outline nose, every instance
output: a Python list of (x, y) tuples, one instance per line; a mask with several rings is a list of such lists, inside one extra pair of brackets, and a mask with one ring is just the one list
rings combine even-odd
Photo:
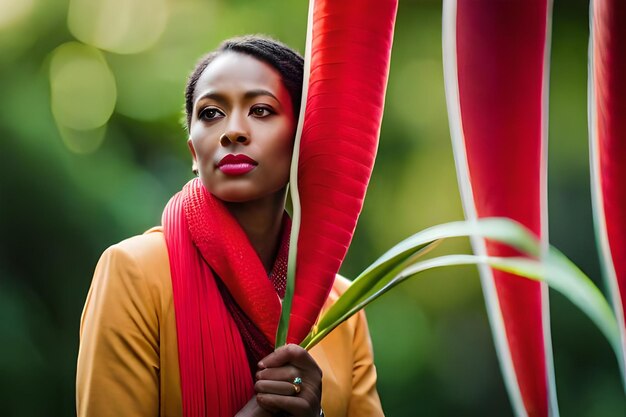
[(220, 138), (220, 143), (222, 146), (226, 146), (232, 143), (239, 143), (243, 144), (248, 143), (249, 139), (247, 134), (243, 132), (231, 131), (227, 131), (222, 134)]
[(220, 138), (220, 144), (223, 146), (236, 143), (245, 144), (249, 142), (249, 135), (248, 130), (245, 125), (245, 121), (240, 118), (233, 115), (233, 116), (229, 121), (227, 128)]

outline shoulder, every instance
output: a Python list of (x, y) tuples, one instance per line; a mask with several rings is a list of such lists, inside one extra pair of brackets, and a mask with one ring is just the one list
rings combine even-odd
[(334, 282), (333, 289), (335, 291), (339, 294), (343, 294), (351, 284), (351, 281), (344, 277), (338, 274), (337, 274)]
[(162, 233), (157, 229), (152, 229), (143, 235), (135, 236), (111, 246), (105, 250), (97, 263), (85, 304), (81, 320), (81, 331), (98, 328), (125, 329), (129, 331), (139, 326), (151, 335), (158, 326), (159, 318), (163, 306), (168, 300), (168, 294), (171, 294), (169, 264), (166, 244)]
[(108, 311), (121, 310), (140, 310), (150, 315), (157, 314), (167, 295), (172, 290), (168, 290), (170, 283), (169, 263), (165, 241), (162, 232), (158, 229), (152, 229), (144, 234), (127, 239), (111, 246), (103, 252), (96, 266), (85, 306), (84, 314), (94, 308), (106, 307)]
[[(337, 274), (334, 282), (328, 297), (320, 314), (320, 317), (326, 313), (348, 289), (352, 283), (351, 281), (341, 275)], [(332, 333), (343, 333), (345, 337), (352, 338), (355, 331), (365, 323), (365, 315), (363, 309), (349, 318), (336, 328)]]
[(124, 272), (120, 274), (112, 274), (112, 276), (141, 278), (149, 285), (161, 285), (163, 281), (169, 278), (169, 261), (167, 249), (164, 236), (160, 228), (153, 228), (141, 235), (134, 236), (124, 240), (112, 246), (105, 250), (99, 262), (99, 267), (103, 262), (115, 271)]
[(351, 281), (341, 275), (337, 274), (327, 300), (325, 307), (325, 309), (329, 307), (348, 289), (351, 284)]
[[(324, 343), (327, 339), (342, 340), (339, 344), (348, 344), (353, 343), (357, 345), (363, 344), (370, 345), (367, 321), (365, 311), (361, 309), (343, 322), (337, 327), (320, 343)], [(353, 282), (340, 275), (336, 275), (334, 283), (328, 298), (320, 315), (320, 319), (328, 311), (347, 290)]]
[(131, 237), (120, 242), (108, 248), (105, 253), (109, 252), (121, 257), (125, 257), (141, 265), (146, 265), (163, 260), (167, 261), (167, 248), (164, 236), (161, 228), (154, 227), (143, 234)]

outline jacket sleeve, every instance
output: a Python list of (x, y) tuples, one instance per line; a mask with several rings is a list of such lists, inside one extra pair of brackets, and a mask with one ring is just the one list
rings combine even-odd
[(150, 417), (159, 415), (159, 339), (157, 305), (154, 293), (149, 287), (141, 270), (128, 252), (117, 245), (105, 251), (98, 263), (87, 298), (81, 321), (76, 387), (78, 417)]
[(377, 416), (384, 416), (378, 394), (376, 388), (376, 379), (377, 381), (376, 369), (373, 360), (372, 346), (364, 311), (360, 311), (357, 315), (353, 344), (354, 348), (353, 381), (353, 389), (349, 405), (349, 417), (366, 416), (370, 417)]

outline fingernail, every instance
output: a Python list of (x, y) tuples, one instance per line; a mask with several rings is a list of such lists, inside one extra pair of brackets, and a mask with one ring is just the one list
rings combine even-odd
[(259, 362), (258, 363), (258, 367), (262, 369), (265, 369), (265, 366), (263, 362), (261, 361)]

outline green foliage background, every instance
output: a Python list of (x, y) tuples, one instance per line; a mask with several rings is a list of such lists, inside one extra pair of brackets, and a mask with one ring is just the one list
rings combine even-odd
[[(0, 413), (5, 416), (69, 416), (74, 414), (74, 379), (80, 316), (96, 261), (105, 247), (157, 224), (164, 204), (191, 176), (185, 133), (180, 123), (185, 79), (198, 58), (225, 38), (244, 33), (268, 33), (303, 51), (308, 3), (302, 1), (163, 0), (153, 3), (167, 12), (168, 20), (156, 42), (147, 50), (132, 54), (101, 52), (116, 81), (116, 106), (102, 138), (85, 131), (73, 138), (61, 134), (52, 112), (50, 62), (56, 47), (77, 40), (68, 23), (68, 6), (82, 0), (7, 0), (0, 7), (0, 71)], [(408, 235), (427, 226), (462, 218), (446, 114), (441, 57), (441, 1), (401, 0), (399, 9), (384, 120), (377, 163), (356, 235), (342, 272), (352, 278), (385, 250)], [(385, 296), (367, 310), (379, 374), (379, 391), (388, 416), (512, 416), (498, 365), (474, 267), (429, 272)], [(554, 8), (550, 94), (549, 196), (551, 240), (603, 288), (595, 246), (590, 203), (586, 105), (588, 23), (588, 2), (581, 0), (556, 0)], [(552, 293), (552, 329), (558, 392), (562, 416), (621, 416), (626, 407), (616, 360), (608, 344), (590, 321), (558, 294)], [(447, 251), (470, 250), (467, 242), (460, 241), (447, 246)], [(139, 15), (149, 21), (159, 10), (144, 6)]]

